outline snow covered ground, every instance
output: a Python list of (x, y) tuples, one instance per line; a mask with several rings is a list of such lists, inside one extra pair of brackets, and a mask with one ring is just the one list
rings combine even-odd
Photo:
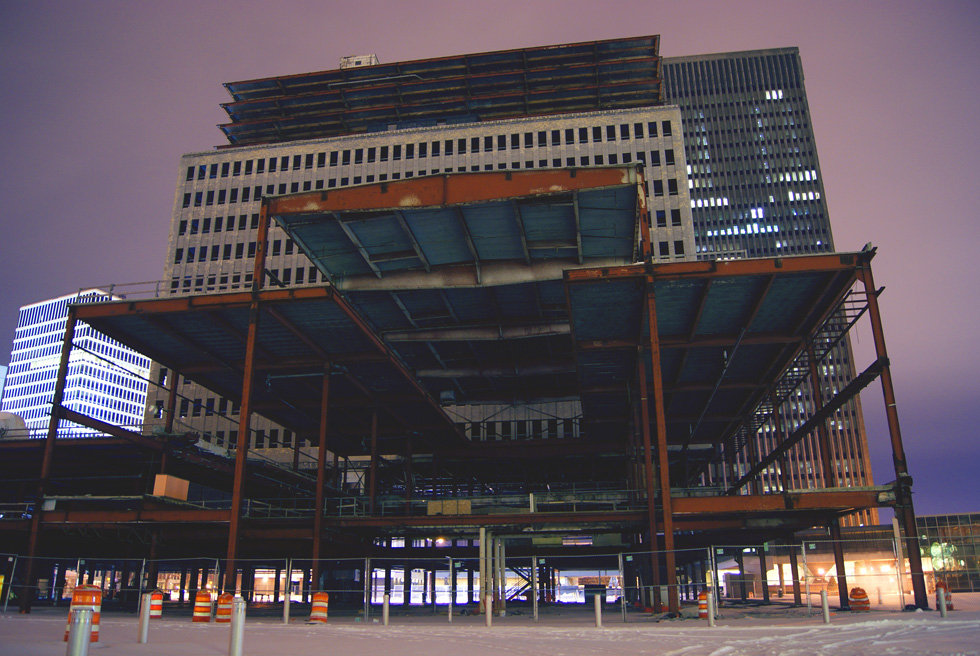
[[(580, 606), (544, 609), (537, 624), (526, 614), (493, 619), (493, 627), (485, 628), (483, 616), (457, 616), (450, 625), (444, 615), (393, 616), (389, 627), (351, 616), (331, 618), (328, 625), (308, 625), (302, 616), (285, 625), (277, 617), (248, 618), (245, 631), (244, 654), (250, 656), (301, 656), (309, 654), (420, 656), (507, 656), (526, 654), (538, 656), (632, 655), (709, 656), (797, 656), (825, 654), (848, 656), (980, 654), (980, 611), (953, 611), (945, 621), (935, 612), (895, 613), (835, 613), (829, 626), (823, 624), (819, 612), (808, 618), (805, 609), (740, 610), (726, 609), (716, 628), (709, 628), (706, 621), (692, 618), (665, 620), (632, 612), (626, 625), (618, 612), (606, 611), (602, 628), (594, 628), (592, 613)], [(188, 615), (152, 621), (147, 645), (137, 644), (138, 620), (133, 614), (107, 614), (102, 618), (100, 642), (90, 646), (89, 655), (186, 656), (212, 656), (228, 654), (229, 625), (193, 624)], [(67, 611), (63, 609), (37, 609), (30, 615), (0, 614), (0, 656), (63, 656), (67, 651), (63, 640)]]

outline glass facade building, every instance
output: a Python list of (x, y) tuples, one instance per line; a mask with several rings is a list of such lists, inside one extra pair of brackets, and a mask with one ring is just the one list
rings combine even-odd
[[(25, 306), (20, 309), (0, 411), (13, 413), (23, 418), (30, 432), (46, 431), (50, 421), (51, 403), (65, 335), (69, 304), (111, 300), (112, 296), (100, 290), (91, 289)], [(121, 426), (142, 424), (147, 392), (147, 378), (150, 362), (147, 358), (100, 334), (84, 323), (79, 323), (75, 329), (74, 346), (69, 364), (63, 403), (66, 407), (99, 420)], [(93, 432), (63, 420), (61, 426), (79, 434)]]
[[(696, 256), (702, 260), (785, 256), (832, 252), (834, 246), (798, 48), (777, 49), (665, 58), (663, 68), (665, 101), (681, 108)], [(857, 397), (828, 420), (836, 486), (861, 486), (874, 484), (860, 401)], [(829, 485), (814, 434), (791, 452), (788, 476), (790, 489), (805, 489)], [(847, 342), (833, 349), (821, 365), (822, 401), (829, 399), (852, 379), (851, 348)], [(810, 385), (805, 383), (781, 404), (783, 434), (790, 434), (812, 414), (815, 399)], [(766, 424), (754, 437), (762, 454), (775, 447), (775, 427)], [(767, 490), (780, 488), (778, 467), (774, 465), (764, 477)], [(851, 519), (855, 523), (876, 524), (876, 515)]]

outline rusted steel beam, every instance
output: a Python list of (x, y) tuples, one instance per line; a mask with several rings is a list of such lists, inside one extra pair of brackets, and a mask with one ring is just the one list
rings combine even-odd
[(657, 280), (667, 280), (683, 278), (711, 278), (750, 275), (778, 275), (790, 273), (843, 272), (853, 271), (869, 261), (874, 255), (869, 252), (797, 256), (782, 258), (766, 258), (718, 261), (720, 260), (626, 265), (615, 267), (576, 269), (566, 271), (564, 277), (567, 284), (587, 283), (602, 280), (641, 278), (651, 275)]
[(94, 510), (57, 509), (40, 513), (42, 523), (47, 527), (58, 525), (83, 525), (102, 524), (106, 525), (148, 523), (163, 524), (198, 523), (228, 523), (230, 519), (230, 511), (226, 509), (190, 509), (183, 508), (174, 510), (152, 509), (128, 510)]
[(327, 437), (328, 431), (330, 392), (330, 365), (326, 364), (322, 378), (320, 406), (317, 458), (316, 486), (313, 525), (312, 570), (312, 579), (314, 587), (318, 587), (320, 567), (319, 561), (322, 555), (322, 525), (325, 502)]
[(166, 450), (166, 444), (162, 441), (92, 418), (66, 407), (58, 406), (52, 414), (69, 421), (74, 422), (86, 427), (124, 440), (128, 442), (153, 451), (162, 452)]
[(652, 278), (647, 278), (646, 307), (650, 336), (652, 388), (651, 392), (654, 404), (654, 418), (657, 432), (658, 472), (662, 508), (666, 573), (668, 590), (668, 610), (673, 613), (679, 612), (679, 596), (677, 587), (670, 475), (665, 412), (664, 406), (659, 337), (654, 282)]
[[(35, 504), (41, 503), (45, 496), (47, 484), (49, 479), (60, 418), (57, 410), (61, 408), (64, 397), (64, 392), (77, 319), (77, 310), (75, 306), (69, 306), (65, 330), (52, 400), (52, 412), (45, 441), (41, 465), (35, 497)], [(27, 548), (24, 580), (32, 591), (37, 582), (34, 573), (35, 557), (39, 538), (40, 520), (40, 513), (36, 512), (32, 518)], [(34, 594), (23, 594), (21, 598), (19, 609), (21, 613), (30, 613)]]
[(675, 497), (671, 500), (675, 517), (686, 514), (715, 514), (790, 511), (806, 510), (811, 511), (824, 510), (838, 512), (854, 509), (872, 508), (888, 505), (879, 501), (879, 495), (891, 491), (890, 488), (852, 489), (841, 488), (833, 490), (757, 495), (716, 496), (706, 497)]
[(876, 289), (870, 262), (861, 269), (859, 274), (868, 302), (868, 310), (877, 357), (885, 363), (881, 375), (881, 384), (892, 451), (894, 468), (896, 476), (896, 515), (902, 524), (905, 535), (905, 551), (909, 560), (915, 603), (918, 608), (928, 608), (928, 601), (920, 552), (918, 542), (918, 534), (912, 497), (912, 480), (909, 474), (897, 410), (897, 402), (889, 365), (878, 299), (881, 290)]
[(528, 196), (553, 195), (557, 193), (604, 187), (615, 187), (636, 183), (636, 169), (632, 167), (602, 167), (604, 168), (493, 172), (486, 172), (464, 175), (440, 175), (354, 187), (327, 190), (269, 198), (267, 204), (270, 215), (293, 214), (310, 214), (345, 211), (398, 210), (414, 207), (441, 206), (490, 201)]
[(250, 428), (252, 409), (253, 378), (254, 370), (253, 366), (258, 335), (260, 308), (257, 300), (250, 308), (248, 336), (246, 346), (245, 365), (243, 374), (242, 399), (236, 448), (235, 471), (232, 492), (231, 517), (229, 531), (226, 570), (226, 574), (223, 589), (227, 591), (229, 585), (234, 591), (236, 575), (235, 561), (237, 554), (241, 516), (245, 492), (244, 485), (250, 436)]
[(657, 531), (654, 482), (653, 477), (651, 426), (649, 407), (649, 394), (646, 376), (646, 363), (641, 351), (637, 359), (637, 372), (643, 457), (644, 484), (646, 496), (647, 509), (646, 516), (649, 541), (647, 547), (650, 551), (652, 581), (653, 587), (659, 589), (660, 584), (659, 549), (657, 543)]
[(408, 330), (390, 331), (383, 333), (384, 339), (388, 342), (453, 341), (495, 341), (533, 337), (564, 335), (570, 334), (570, 326), (568, 321), (537, 322), (514, 325), (458, 326), (443, 328), (432, 328)]

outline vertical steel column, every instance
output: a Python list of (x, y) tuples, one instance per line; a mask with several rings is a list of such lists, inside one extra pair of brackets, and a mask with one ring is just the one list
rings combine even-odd
[(375, 511), (375, 506), (377, 487), (377, 450), (378, 414), (379, 410), (377, 404), (372, 409), (371, 428), (371, 435), (370, 450), (371, 448), (369, 471), (369, 513), (373, 515)]
[[(779, 410), (775, 393), (775, 388), (769, 394), (771, 407), (773, 408), (772, 413), (774, 436), (775, 440), (774, 447), (780, 445), (783, 441), (785, 437), (783, 430), (782, 419)], [(787, 468), (788, 458), (786, 453), (779, 458), (780, 475), (779, 476), (781, 491), (785, 493), (789, 490), (789, 473)]]
[(880, 378), (893, 454), (893, 460), (896, 477), (896, 501), (895, 512), (901, 523), (905, 534), (905, 549), (909, 562), (915, 606), (924, 609), (929, 607), (917, 535), (918, 534), (911, 491), (912, 481), (908, 471), (897, 411), (897, 405), (889, 363), (878, 302), (878, 291), (875, 287), (870, 265), (866, 264), (857, 274), (863, 283), (867, 297), (869, 318), (871, 323), (877, 358), (884, 364)]
[[(170, 382), (168, 390), (165, 425), (165, 432), (169, 435), (173, 433), (176, 415), (177, 401), (177, 391), (180, 374), (174, 370), (170, 370), (169, 374)], [(159, 474), (167, 474), (171, 451), (170, 441), (168, 437), (162, 453)]]
[[(828, 523), (834, 553), (837, 575), (840, 609), (849, 610), (848, 590), (847, 585), (842, 541), (839, 518), (835, 517)], [(826, 425), (826, 420), (818, 422), (818, 443), (822, 465), (824, 486), (830, 488), (837, 487), (837, 464), (832, 455), (830, 447), (830, 438)], [(806, 347), (810, 378), (813, 412), (819, 411), (823, 406), (821, 382), (812, 341)]]
[(668, 610), (672, 613), (679, 613), (679, 604), (676, 573), (670, 479), (663, 391), (658, 328), (653, 276), (648, 276), (646, 300), (650, 335), (652, 388), (657, 435), (658, 457), (658, 469), (663, 519), (665, 559), (668, 594)]
[(789, 544), (789, 554), (792, 580), (793, 586), (794, 606), (802, 606), (802, 595), (800, 579), (800, 572), (798, 563), (797, 548), (791, 541)]
[(651, 582), (656, 595), (659, 599), (660, 573), (658, 550), (655, 499), (653, 479), (652, 450), (651, 443), (649, 408), (645, 361), (643, 348), (638, 350), (637, 364), (637, 374), (639, 386), (639, 398), (641, 418), (644, 459), (645, 488), (647, 499), (647, 516), (649, 536), (648, 547), (650, 551), (651, 567)]
[(232, 495), (225, 581), (220, 589), (234, 593), (236, 587), (237, 569), (235, 563), (237, 555), (243, 500), (245, 474), (250, 437), (250, 425), (252, 410), (252, 395), (255, 353), (256, 348), (260, 309), (258, 301), (253, 300), (250, 310), (249, 325), (247, 334), (240, 419), (236, 449), (236, 455)]
[(414, 481), (412, 467), (413, 454), (412, 453), (412, 441), (411, 437), (406, 437), (406, 444), (405, 466), (406, 486), (405, 494), (406, 496), (405, 507), (405, 515), (411, 515), (411, 508), (414, 491)]
[(41, 468), (35, 499), (25, 560), (24, 591), (20, 598), (19, 613), (30, 613), (36, 589), (35, 571), (35, 557), (38, 541), (45, 493), (49, 477), (60, 418), (60, 411), (63, 400), (73, 339), (77, 320), (74, 307), (69, 306), (62, 349), (53, 393), (51, 415), (43, 452)]
[(320, 560), (322, 556), (322, 529), (325, 501), (326, 468), (327, 437), (329, 416), (330, 382), (331, 365), (324, 362), (324, 368), (321, 392), (321, 402), (319, 421), (319, 438), (317, 464), (317, 476), (315, 500), (315, 512), (313, 524), (312, 582), (315, 590), (319, 591), (320, 571)]
[(236, 458), (233, 487), (225, 579), (221, 589), (227, 592), (229, 583), (233, 593), (236, 587), (237, 569), (234, 563), (237, 555), (241, 515), (243, 503), (245, 473), (250, 436), (250, 425), (252, 410), (252, 393), (254, 370), (254, 364), (260, 313), (259, 294), (262, 288), (265, 260), (267, 251), (269, 222), (266, 199), (263, 199), (259, 215), (256, 251), (253, 270), (252, 292), (253, 298), (250, 310), (243, 375), (242, 401), (240, 411), (240, 419), (236, 449)]
[(767, 560), (765, 552), (765, 545), (761, 545), (758, 547), (758, 551), (760, 566), (760, 576), (762, 588), (763, 599), (766, 604), (770, 603), (770, 598), (767, 575), (768, 569)]

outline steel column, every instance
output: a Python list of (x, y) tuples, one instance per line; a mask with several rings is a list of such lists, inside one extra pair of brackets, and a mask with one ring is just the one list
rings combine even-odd
[(881, 384), (893, 455), (893, 459), (896, 476), (896, 500), (895, 513), (900, 519), (905, 535), (905, 551), (908, 556), (915, 604), (919, 608), (928, 608), (928, 600), (917, 536), (918, 534), (911, 491), (912, 481), (908, 471), (897, 411), (897, 404), (887, 354), (878, 300), (879, 291), (875, 288), (873, 276), (870, 265), (866, 264), (858, 273), (866, 292), (869, 315), (877, 357), (885, 362), (881, 375)]
[(250, 436), (250, 425), (252, 410), (252, 395), (255, 355), (258, 332), (260, 309), (257, 299), (251, 304), (243, 376), (243, 385), (239, 427), (236, 448), (236, 456), (231, 508), (225, 580), (221, 590), (227, 591), (230, 583), (232, 592), (235, 591), (237, 572), (235, 561), (237, 554), (243, 501), (245, 473)]
[(652, 451), (651, 442), (648, 392), (646, 378), (645, 356), (641, 348), (638, 353), (637, 364), (637, 374), (639, 386), (639, 397), (643, 445), (645, 488), (647, 500), (647, 520), (649, 535), (648, 547), (650, 551), (651, 565), (651, 582), (659, 597), (659, 587), (660, 583), (655, 498), (653, 479)]
[(35, 500), (35, 507), (31, 522), (27, 548), (24, 581), (26, 588), (20, 600), (19, 609), (20, 613), (30, 613), (36, 588), (36, 581), (34, 576), (35, 558), (39, 536), (44, 499), (51, 468), (60, 415), (58, 411), (63, 401), (65, 387), (76, 322), (76, 312), (75, 307), (69, 306), (60, 360), (52, 400), (52, 411), (45, 443)]
[[(315, 512), (313, 526), (312, 578), (315, 589), (319, 590), (320, 561), (322, 554), (322, 529), (325, 499), (327, 437), (329, 413), (330, 387), (330, 373), (331, 367), (328, 362), (324, 367), (321, 392), (321, 403), (319, 421), (319, 438), (317, 462), (317, 476), (315, 500)], [(297, 434), (296, 439), (298, 444), (299, 438)]]
[[(835, 518), (829, 522), (829, 529), (834, 553), (837, 575), (840, 609), (849, 610), (848, 590), (846, 579), (845, 565), (839, 518)], [(833, 457), (830, 447), (830, 438), (826, 425), (826, 418), (817, 423), (818, 437), (818, 443), (822, 465), (824, 487), (837, 487), (837, 464)], [(813, 410), (817, 414), (823, 407), (821, 382), (812, 341), (806, 347), (809, 370)]]
[(377, 489), (377, 461), (378, 455), (377, 450), (378, 446), (377, 442), (378, 432), (378, 415), (379, 411), (376, 405), (372, 411), (371, 426), (371, 439), (370, 446), (371, 452), (370, 456), (369, 483), (369, 513), (373, 515), (375, 511), (375, 505)]
[(660, 350), (653, 277), (648, 277), (646, 300), (650, 337), (652, 390), (654, 405), (657, 436), (658, 466), (663, 520), (665, 558), (668, 593), (668, 610), (672, 613), (679, 613), (679, 605), (674, 547), (673, 522), (671, 492), (666, 430), (665, 411), (663, 401), (663, 386), (660, 357)]

